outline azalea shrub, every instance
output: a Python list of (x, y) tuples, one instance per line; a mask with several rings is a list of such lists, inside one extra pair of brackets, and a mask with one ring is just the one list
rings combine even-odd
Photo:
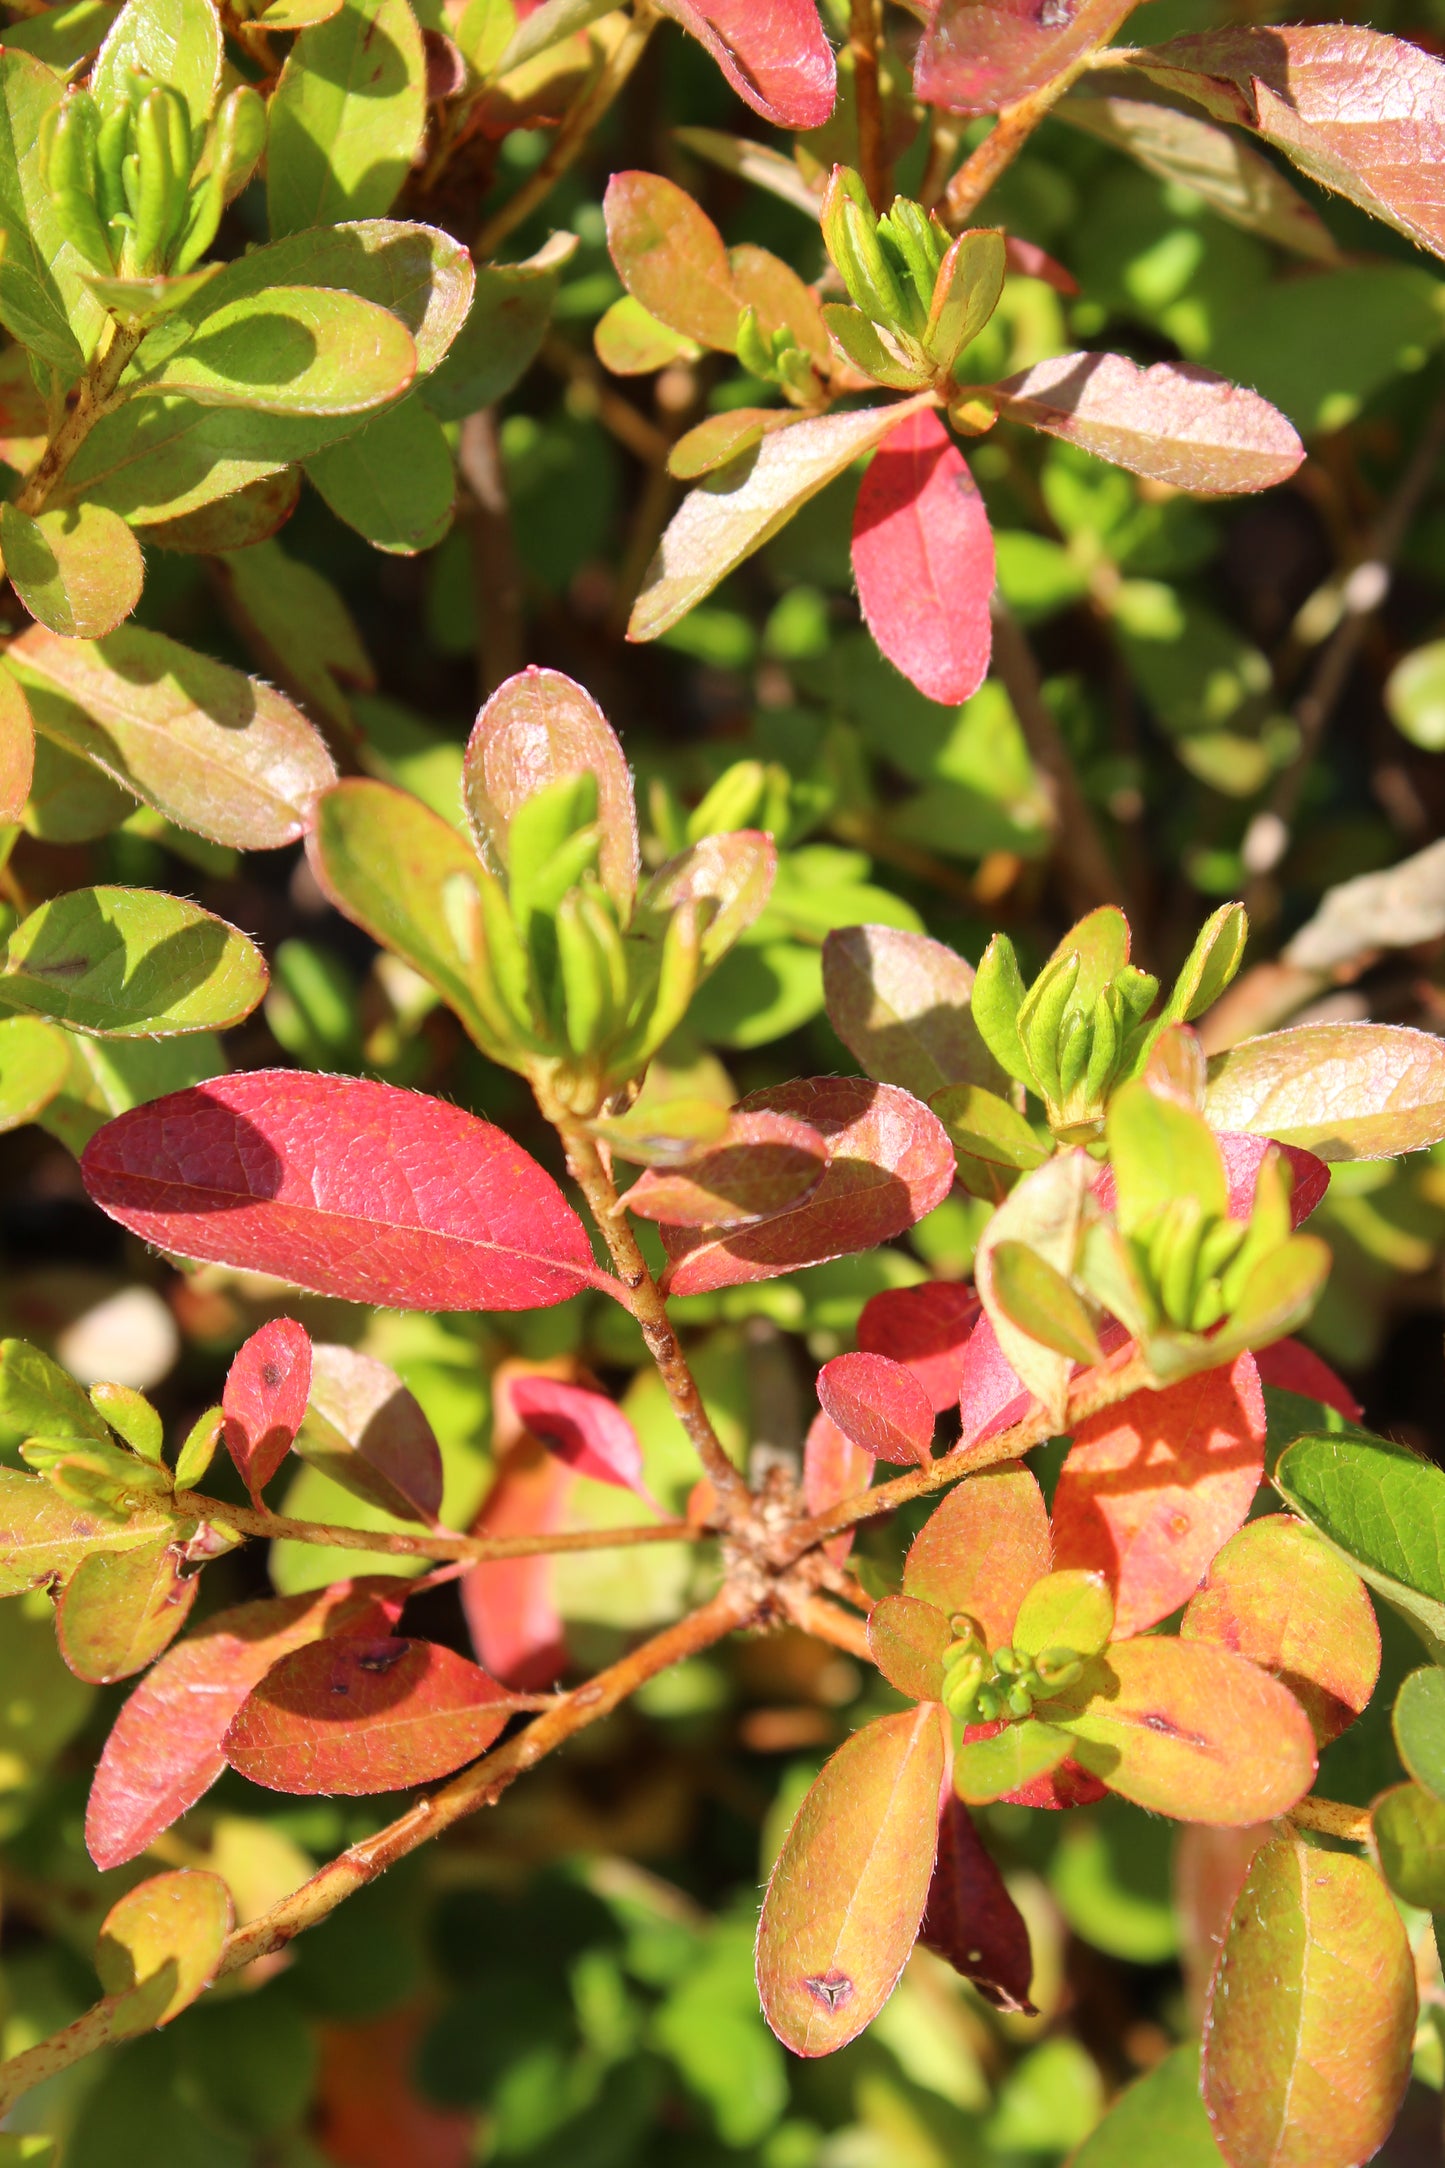
[(0, 2167), (413, 2168), (750, 2162), (757, 2168), (1277, 2168), (1438, 2159), (1445, 2083), (1445, 1478), (1438, 1277), (1445, 1252), (1445, 558), (1440, 25), (1247, 22), (1198, 0), (1050, 0), (1032, 13), (952, 0), (8, 0), (0, 53), (0, 1157)]

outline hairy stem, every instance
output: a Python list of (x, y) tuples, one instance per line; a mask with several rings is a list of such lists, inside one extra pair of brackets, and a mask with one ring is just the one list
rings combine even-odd
[(633, 17), (615, 50), (589, 88), (584, 91), (563, 120), (549, 152), (520, 188), (484, 223), (472, 251), (479, 262), (492, 258), (503, 240), (540, 206), (580, 153), (594, 128), (614, 103), (641, 58), (657, 21), (649, 0), (636, 0)]
[(262, 1509), (235, 1507), (221, 1500), (196, 1493), (178, 1493), (177, 1503), (184, 1501), (186, 1514), (262, 1538), (297, 1541), (323, 1547), (443, 1561), (481, 1562), (569, 1551), (581, 1551), (663, 1542), (703, 1540), (707, 1532), (686, 1521), (674, 1520), (650, 1524), (506, 1537), (479, 1537), (456, 1534), (416, 1535), (398, 1531), (376, 1531), (295, 1519)]
[(993, 128), (954, 174), (943, 197), (942, 218), (955, 233), (967, 225), (971, 213), (1022, 150), (1031, 134), (1080, 73), (1090, 65), (1092, 54), (1085, 54), (1054, 78), (1015, 103), (1001, 107)]
[(1372, 1842), (1373, 1828), (1370, 1812), (1320, 1797), (1307, 1797), (1296, 1804), (1287, 1817), (1297, 1827), (1325, 1833), (1350, 1842), (1364, 1844)]
[(55, 431), (15, 499), (17, 509), (32, 516), (40, 512), (96, 423), (110, 410), (118, 382), (145, 336), (141, 329), (124, 329), (112, 319), (81, 384), (73, 406)]
[(785, 1594), (784, 1605), (787, 1615), (795, 1625), (866, 1663), (873, 1663), (865, 1621), (846, 1612), (822, 1596)]
[(881, 0), (851, 0), (849, 47), (852, 56), (861, 177), (876, 211), (886, 210), (889, 182), (885, 149), (879, 66), (879, 49), (882, 35)]
[[(577, 1733), (606, 1716), (650, 1678), (746, 1624), (753, 1614), (752, 1599), (726, 1588), (707, 1604), (646, 1642), (580, 1688), (558, 1700), (521, 1731), (376, 1834), (343, 1852), (284, 1900), (228, 1937), (216, 1974), (221, 1978), (285, 1946), (294, 1936), (325, 1919), (336, 1906), (423, 1844), (478, 1810), (494, 1803), (515, 1779)], [(24, 2092), (127, 2034), (118, 1998), (105, 1998), (65, 2028), (0, 2065), (0, 2115)]]

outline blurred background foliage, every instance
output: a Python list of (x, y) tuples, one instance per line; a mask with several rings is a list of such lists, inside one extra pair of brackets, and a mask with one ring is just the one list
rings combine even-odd
[[(828, 928), (865, 920), (926, 929), (972, 957), (1004, 926), (1035, 968), (1075, 913), (1080, 832), (1057, 812), (1057, 774), (1071, 767), (1116, 868), (1144, 966), (1168, 973), (1217, 899), (1245, 895), (1255, 930), (1229, 1018), (1237, 1035), (1308, 1014), (1442, 1026), (1445, 1004), (1445, 518), (1436, 451), (1445, 428), (1445, 284), (1408, 242), (1336, 200), (1321, 205), (1340, 263), (1303, 265), (1079, 127), (1047, 123), (980, 214), (1051, 250), (1080, 281), (1079, 299), (1015, 277), (986, 336), (990, 376), (1078, 343), (1204, 363), (1264, 391), (1306, 435), (1311, 458), (1289, 487), (1208, 507), (1018, 431), (979, 441), (969, 455), (998, 536), (1000, 584), (1038, 663), (1018, 706), (996, 678), (958, 713), (931, 705), (881, 661), (858, 623), (846, 554), (853, 475), (835, 485), (655, 648), (627, 648), (619, 631), (674, 492), (660, 461), (684, 426), (761, 392), (716, 357), (622, 385), (592, 358), (592, 326), (621, 290), (604, 246), (601, 187), (621, 164), (665, 172), (694, 192), (731, 242), (760, 241), (816, 277), (820, 238), (798, 209), (704, 163), (674, 135), (680, 125), (761, 132), (696, 44), (658, 37), (590, 151), (508, 248), (521, 257), (559, 228), (577, 236), (538, 361), (498, 408), (453, 426), (464, 484), (451, 532), (415, 557), (374, 553), (310, 491), (279, 538), (229, 560), (152, 551), (139, 621), (281, 682), (328, 731), (343, 761), (401, 784), (456, 821), (461, 748), (480, 695), (523, 660), (567, 670), (602, 702), (634, 762), (654, 860), (707, 826), (766, 825), (783, 848), (775, 897), (704, 994), (649, 1088), (731, 1097), (775, 1080), (850, 1066), (822, 1013), (819, 947)], [(448, 2168), (475, 2160), (573, 2168), (1047, 2168), (1079, 2147), (1117, 2087), (1160, 2061), (1196, 2020), (1227, 1833), (1175, 1832), (1113, 1803), (1060, 1817), (997, 1806), (982, 1818), (1034, 1937), (1036, 2017), (999, 2016), (926, 1949), (869, 2035), (822, 2065), (791, 2061), (762, 2025), (750, 1965), (758, 1892), (793, 1807), (829, 1748), (893, 1697), (839, 1653), (789, 1633), (731, 1644), (664, 1677), (509, 1796), (155, 2035), (102, 2055), (27, 2098), (0, 2139), (0, 2162), (31, 2158), (30, 2132), (57, 2136), (65, 2168)], [(270, 998), (213, 1059), (363, 1072), (440, 1093), (502, 1122), (556, 1164), (519, 1081), (485, 1063), (424, 985), (327, 907), (297, 850), (243, 859), (139, 811), (112, 827), (96, 779), (46, 752), (13, 876), (39, 893), (111, 879), (187, 893), (260, 939), (275, 968)], [(179, 1430), (211, 1399), (241, 1338), (281, 1305), (272, 1286), (209, 1268), (182, 1277), (87, 1207), (70, 1148), (95, 1125), (93, 1085), (82, 1075), (37, 1129), (0, 1139), (0, 1324), (53, 1350), (76, 1375), (144, 1387)], [(80, 1835), (88, 1776), (123, 1692), (85, 1687), (60, 1665), (43, 1596), (0, 1607), (0, 2047), (10, 2055), (76, 2014), (96, 1993), (87, 1952), (119, 1885), (90, 1867)], [(1440, 1321), (1445, 1147), (1403, 1162), (1340, 1167), (1319, 1218), (1337, 1265), (1308, 1335), (1355, 1383), (1373, 1426), (1445, 1459)], [(317, 1335), (384, 1355), (412, 1387), (444, 1446), (448, 1519), (465, 1526), (492, 1472), (489, 1376), (509, 1357), (583, 1364), (625, 1398), (664, 1504), (683, 1501), (695, 1472), (627, 1318), (597, 1297), (525, 1318), (403, 1318), (305, 1298), (285, 1303)], [(722, 1436), (739, 1450), (797, 1452), (811, 1405), (811, 1365), (849, 1346), (861, 1301), (882, 1287), (968, 1272), (982, 1209), (957, 1196), (887, 1250), (678, 1305)], [(276, 1799), (231, 1775), (137, 1866), (215, 1864), (250, 1917), (397, 1805)], [(679, 1608), (691, 1561), (661, 1548), (567, 1561), (553, 1588), (579, 1666)], [(1399, 1776), (1386, 1712), (1412, 1651), (1386, 1616), (1386, 1673), (1372, 1711), (1325, 1757), (1321, 1790), (1359, 1804)], [(1438, 2162), (1444, 2056), (1436, 1990), (1390, 2162)], [(1226, 0), (1151, 0), (1127, 26), (1135, 43), (1273, 13)], [(1368, 21), (1440, 51), (1445, 0), (1383, 0)], [(346, 1522), (370, 1510), (303, 1468), (281, 1509)], [(468, 229), (485, 172), (436, 202), (414, 178), (397, 211)], [(351, 1560), (277, 1545), (268, 1571), (283, 1592), (321, 1583)], [(493, 145), (499, 194), (545, 155), (547, 130), (520, 128)], [(90, 1044), (154, 1091), (170, 1082), (166, 1045)], [(416, 1630), (467, 1646), (455, 1590), (425, 1596)], [(264, 1560), (214, 1564), (203, 1603), (255, 1593)], [(860, 1546), (885, 1581), (911, 1533), (904, 1516)], [(849, 151), (842, 114), (801, 149), (821, 165)], [(579, 1482), (583, 1517), (628, 1516), (621, 1494)], [(226, 229), (233, 250), (263, 230), (247, 196)], [(902, 148), (898, 185), (917, 183), (923, 137)]]

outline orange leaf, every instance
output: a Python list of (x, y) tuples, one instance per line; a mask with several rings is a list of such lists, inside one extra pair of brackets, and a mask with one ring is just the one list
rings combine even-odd
[(989, 1650), (1007, 1645), (1023, 1595), (1051, 1568), (1049, 1528), (1043, 1496), (1033, 1475), (1014, 1462), (978, 1474), (959, 1483), (934, 1513), (909, 1550), (904, 1573), (904, 1592), (931, 1604), (948, 1618), (962, 1612), (975, 1620)]

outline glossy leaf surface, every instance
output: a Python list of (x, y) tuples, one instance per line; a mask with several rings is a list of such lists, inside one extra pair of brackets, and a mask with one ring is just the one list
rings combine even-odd
[(1316, 1435), (1295, 1439), (1281, 1456), (1273, 1478), (1285, 1501), (1349, 1559), (1364, 1580), (1420, 1625), (1431, 1647), (1445, 1644), (1445, 1476), (1433, 1463), (1385, 1440), (1351, 1435)]
[(312, 1643), (280, 1659), (236, 1713), (225, 1736), (224, 1753), (231, 1766), (266, 1788), (290, 1793), (360, 1795), (396, 1790), (445, 1775), (483, 1752), (503, 1728), (511, 1706), (504, 1689), (477, 1666), (447, 1648), (427, 1641), (347, 1636)]
[(1208, 1641), (1247, 1657), (1284, 1683), (1305, 1708), (1320, 1747), (1339, 1734), (1363, 1711), (1373, 1692), (1380, 1668), (1380, 1635), (1368, 1594), (1355, 1573), (1309, 1529), (1289, 1516), (1271, 1515), (1242, 1526), (1216, 1554), (1204, 1584), (1186, 1606), (1179, 1630), (1182, 1639)]
[(1364, 1859), (1310, 1848), (1296, 1837), (1281, 1836), (1257, 1851), (1234, 1911), (1212, 1987), (1205, 2027), (1201, 2086), (1215, 2137), (1236, 2168), (1340, 2168), (1369, 2159), (1388, 2135), (1407, 2082), (1416, 2011), (1414, 1970), (1404, 1926), (1377, 1871)]
[(928, 1602), (948, 1618), (961, 1613), (975, 1620), (989, 1651), (1008, 1644), (1024, 1594), (1051, 1568), (1048, 1516), (1037, 1480), (1024, 1468), (1006, 1464), (965, 1479), (948, 1492), (910, 1548), (904, 1570), (904, 1593)]
[(924, 935), (879, 924), (833, 929), (822, 947), (824, 996), (830, 1023), (867, 1075), (902, 1086), (926, 1101), (946, 1086), (967, 1082), (996, 1088), (1002, 1074), (983, 1044), (969, 1008), (974, 968), (953, 950)]
[(386, 1582), (343, 1583), (323, 1592), (282, 1599), (260, 1599), (219, 1612), (163, 1657), (124, 1705), (103, 1750), (91, 1790), (86, 1821), (86, 1847), (103, 1871), (136, 1857), (212, 1786), (226, 1765), (220, 1744), (231, 1720), (253, 1688), (285, 1653), (323, 1634), (358, 1630), (369, 1635), (385, 1630), (387, 1620), (379, 1604)]
[[(259, 294), (208, 308), (192, 338), (162, 358), (158, 355), (134, 389), (151, 395), (175, 393), (202, 406), (243, 409), (250, 415), (295, 418), (346, 416), (364, 413), (406, 392), (416, 373), (417, 353), (409, 332), (390, 312), (349, 293), (327, 289), (276, 285)], [(210, 285), (201, 298), (214, 299)]]
[(909, 1369), (886, 1356), (861, 1352), (835, 1357), (823, 1366), (817, 1381), (818, 1398), (826, 1414), (864, 1451), (900, 1466), (927, 1464), (931, 1457), (934, 1417), (929, 1395)]
[(1060, 438), (1141, 475), (1201, 494), (1228, 494), (1265, 489), (1289, 478), (1304, 458), (1304, 449), (1290, 421), (1257, 394), (1195, 365), (1159, 362), (1144, 369), (1122, 356), (1076, 353), (1044, 361), (992, 388), (1002, 415)]
[(261, 682), (184, 648), (162, 635), (129, 626), (97, 644), (65, 641), (38, 627), (24, 634), (9, 650), (10, 663), (21, 671), (38, 730), (177, 822), (219, 843), (253, 849), (279, 848), (302, 837), (318, 794), (335, 780), (335, 768), (318, 734), (293, 705)]
[(1243, 1042), (1211, 1061), (1205, 1111), (1213, 1127), (1249, 1131), (1305, 1147), (1325, 1161), (1387, 1157), (1421, 1148), (1445, 1136), (1445, 1043), (1431, 1033), (1367, 1022), (1300, 1026)]
[(821, 1183), (802, 1204), (756, 1226), (742, 1229), (664, 1230), (669, 1261), (665, 1286), (678, 1296), (764, 1279), (886, 1241), (932, 1210), (951, 1189), (954, 1157), (942, 1127), (926, 1107), (899, 1088), (847, 1078), (816, 1078), (764, 1089), (740, 1101), (739, 1111), (772, 1110), (802, 1120), (825, 1137), (831, 1156)]
[(956, 1797), (949, 1796), (941, 1813), (936, 1861), (919, 1939), (949, 1962), (996, 2010), (1027, 2015), (1034, 2013), (1028, 1996), (1034, 1968), (1027, 1924), (1008, 1891), (997, 1865), (982, 1843), (970, 1813)]
[(989, 602), (995, 579), (993, 540), (982, 499), (960, 452), (935, 412), (924, 408), (907, 417), (878, 447), (858, 494), (853, 523), (852, 560), (861, 611), (882, 653), (928, 698), (956, 706), (974, 694), (987, 671), (992, 641)]
[(286, 1457), (305, 1416), (312, 1375), (312, 1343), (304, 1327), (285, 1317), (269, 1321), (247, 1339), (229, 1367), (222, 1398), (225, 1445), (253, 1499), (257, 1498)]
[(267, 989), (268, 971), (259, 950), (243, 933), (181, 898), (158, 891), (111, 887), (74, 890), (40, 905), (13, 931), (0, 959), (0, 1003), (42, 1013), (74, 1030), (102, 1035), (146, 1036), (220, 1028), (239, 1022), (257, 1006)]
[(1220, 1546), (1242, 1526), (1263, 1475), (1266, 1424), (1263, 1397), (1252, 1357), (1245, 1354), (1229, 1368), (1200, 1373), (1162, 1391), (1145, 1391), (1094, 1416), (1079, 1427), (1060, 1474), (1053, 1510), (1056, 1561), (1060, 1566), (1100, 1570), (1114, 1593), (1118, 1635), (1137, 1634), (1170, 1614), (1197, 1588)]
[(885, 1290), (869, 1299), (859, 1317), (857, 1335), (860, 1350), (885, 1356), (908, 1367), (922, 1386), (936, 1415), (954, 1406), (958, 1399), (964, 1350), (981, 1313), (977, 1297), (968, 1287), (953, 1282), (929, 1281), (915, 1287)]
[(153, 1509), (141, 1507), (122, 1520), (99, 1511), (81, 1510), (40, 1477), (7, 1467), (0, 1468), (0, 1596), (16, 1595), (31, 1587), (62, 1585), (91, 1553), (101, 1550), (123, 1552), (152, 1544), (174, 1524)]
[(757, 1944), (757, 1983), (767, 2021), (786, 2046), (805, 2058), (828, 2054), (858, 2035), (891, 1994), (917, 1936), (934, 1868), (945, 1745), (942, 1711), (929, 1703), (914, 1710), (872, 1721), (834, 1753), (808, 1793), (783, 1843), (763, 1905)]
[(270, 108), (267, 162), (267, 206), (271, 233), (280, 235), (349, 218), (375, 217), (389, 211), (421, 142), (425, 123), (425, 64), (420, 30), (405, 0), (346, 0), (344, 7), (299, 35), (282, 71)]
[(117, 1553), (97, 1552), (85, 1558), (63, 1590), (57, 1609), (57, 1635), (63, 1659), (79, 1678), (106, 1685), (146, 1668), (172, 1642), (186, 1622), (199, 1588), (199, 1575), (183, 1575), (181, 1551), (165, 1537), (156, 1537), (144, 1546)]
[(730, 1115), (725, 1135), (696, 1157), (677, 1166), (649, 1169), (626, 1194), (627, 1209), (646, 1219), (683, 1226), (733, 1226), (768, 1218), (803, 1203), (816, 1190), (827, 1168), (829, 1153), (825, 1138), (800, 1119), (764, 1110)]
[(298, 1455), (347, 1490), (399, 1518), (434, 1523), (442, 1502), (443, 1472), (439, 1445), (419, 1402), (388, 1365), (358, 1349), (320, 1343), (314, 1348), (309, 1404), (294, 1447)]
[(735, 351), (741, 303), (726, 248), (715, 225), (684, 190), (660, 175), (631, 171), (614, 174), (608, 184), (603, 204), (609, 250), (618, 271), (634, 300), (654, 318), (701, 345), (725, 351)]
[(90, 1194), (113, 1218), (164, 1248), (286, 1278), (293, 1284), (346, 1299), (425, 1309), (530, 1308), (564, 1300), (595, 1279), (583, 1226), (550, 1177), (499, 1129), (442, 1102), (362, 1079), (259, 1070), (154, 1101), (108, 1124), (87, 1146), (82, 1167)]
[(605, 1394), (537, 1374), (512, 1376), (507, 1388), (514, 1409), (523, 1426), (578, 1473), (628, 1490), (653, 1503), (644, 1478), (641, 1444), (627, 1415)]
[(121, 2000), (117, 2033), (140, 2032), (168, 2023), (202, 1993), (213, 1978), (235, 1917), (230, 1892), (221, 1877), (206, 1871), (183, 1870), (154, 1876), (127, 1892), (104, 1917), (94, 1961), (105, 1993)]

